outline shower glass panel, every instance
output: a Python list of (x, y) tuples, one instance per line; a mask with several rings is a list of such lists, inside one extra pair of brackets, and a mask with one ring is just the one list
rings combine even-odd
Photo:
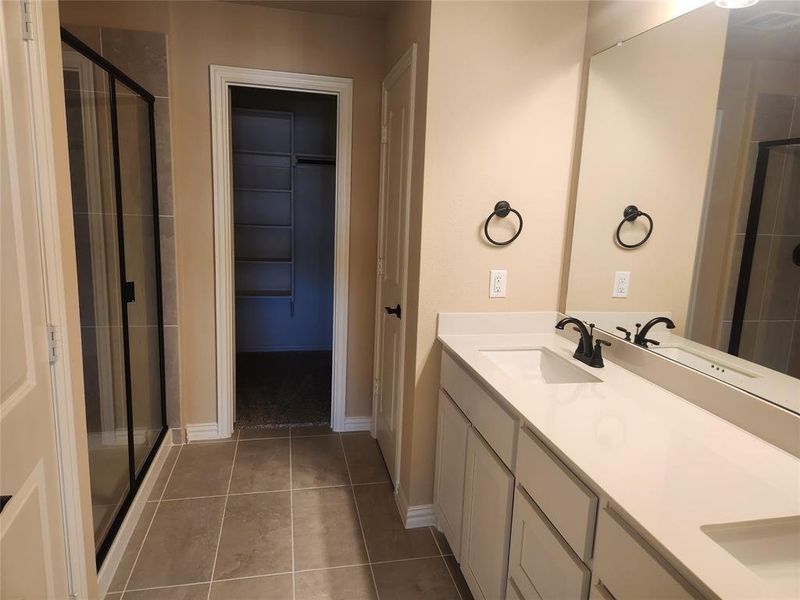
[(78, 281), (95, 542), (98, 565), (102, 562), (166, 431), (160, 263), (153, 114), (154, 98), (117, 68), (62, 29), (65, 95)]
[(95, 537), (97, 545), (106, 536), (130, 489), (127, 414), (125, 398), (126, 375), (123, 346), (121, 282), (119, 273), (117, 223), (111, 130), (109, 79), (105, 72), (79, 53), (63, 45), (64, 76), (74, 227), (76, 246), (85, 395), (91, 477), (91, 492)]
[(131, 374), (131, 391), (135, 465), (137, 475), (154, 445), (163, 425), (162, 398), (160, 299), (157, 212), (154, 205), (153, 172), (150, 123), (151, 105), (123, 83), (117, 82), (115, 87), (119, 143), (119, 171), (123, 212), (124, 254), (126, 280), (132, 283), (133, 300), (127, 304)]

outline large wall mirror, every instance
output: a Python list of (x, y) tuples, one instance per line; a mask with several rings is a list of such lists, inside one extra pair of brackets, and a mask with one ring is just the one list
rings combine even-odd
[(800, 35), (800, 1), (762, 1), (750, 7), (732, 10), (709, 4), (591, 57), (586, 114), (565, 311), (616, 335), (800, 414)]

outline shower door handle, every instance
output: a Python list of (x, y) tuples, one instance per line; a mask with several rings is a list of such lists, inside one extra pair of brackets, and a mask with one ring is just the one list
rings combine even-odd
[(124, 282), (122, 288), (122, 299), (124, 303), (130, 303), (135, 302), (135, 282), (129, 281), (131, 282)]

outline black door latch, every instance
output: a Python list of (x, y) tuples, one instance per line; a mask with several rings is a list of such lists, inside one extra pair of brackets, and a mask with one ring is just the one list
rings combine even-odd
[(399, 319), (401, 319), (401, 307), (398, 303), (397, 306), (394, 308), (389, 307), (385, 307), (385, 310), (388, 315), (394, 315)]

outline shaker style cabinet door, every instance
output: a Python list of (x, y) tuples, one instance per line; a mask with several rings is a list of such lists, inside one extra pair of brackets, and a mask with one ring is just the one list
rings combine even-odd
[(478, 600), (496, 600), (505, 598), (508, 568), (508, 557), (514, 478), (502, 462), (475, 430), (470, 427), (467, 445), (467, 452), (463, 523), (461, 545), (461, 569), (473, 595)]
[(455, 556), (460, 557), (464, 496), (464, 483), (466, 462), (467, 440), (470, 424), (466, 417), (445, 392), (440, 390), (439, 401), (434, 501), (439, 527), (444, 534)]

